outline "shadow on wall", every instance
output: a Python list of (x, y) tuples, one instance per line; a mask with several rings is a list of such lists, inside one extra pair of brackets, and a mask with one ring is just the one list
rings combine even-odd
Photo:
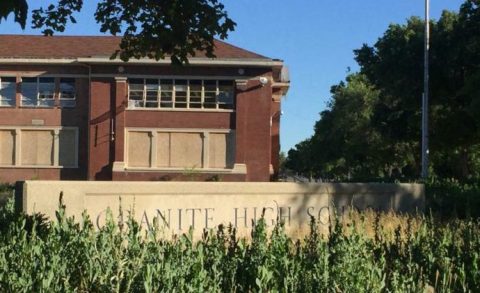
[[(309, 215), (315, 216), (325, 209), (329, 211), (331, 216), (342, 215), (353, 209), (360, 211), (370, 209), (375, 211), (384, 212), (393, 211), (399, 213), (423, 213), (425, 208), (425, 193), (424, 186), (420, 184), (401, 184), (379, 183), (324, 183), (320, 184), (302, 183), (297, 183), (302, 187), (304, 196), (295, 216), (299, 217), (305, 211), (310, 211)], [(315, 201), (313, 201), (306, 195), (313, 195), (316, 194), (324, 194), (329, 196), (328, 200), (330, 207), (326, 207), (321, 203), (322, 206), (315, 206)], [(293, 199), (291, 205), (296, 205), (299, 203)]]
[[(87, 179), (88, 145), (88, 129), (89, 125), (88, 120), (88, 99), (89, 87), (87, 79), (65, 79), (61, 78), (59, 83), (60, 95), (62, 95), (62, 89), (65, 87), (69, 88), (74, 87), (75, 96), (74, 100), (59, 101), (61, 108), (61, 121), (60, 125), (63, 127), (71, 127), (78, 130), (75, 132), (69, 132), (61, 130), (59, 136), (54, 139), (59, 139), (59, 165), (63, 167), (60, 170), (60, 180), (83, 180)], [(78, 168), (72, 168), (76, 162)]]

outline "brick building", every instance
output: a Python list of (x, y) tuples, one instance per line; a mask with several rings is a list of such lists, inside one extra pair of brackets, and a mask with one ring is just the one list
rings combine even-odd
[(65, 180), (182, 180), (269, 181), (278, 171), (280, 100), (289, 88), (288, 75), (282, 61), (265, 57), (216, 40), (216, 59), (210, 59), (198, 54), (190, 59), (190, 65), (182, 67), (172, 66), (169, 60), (156, 61), (148, 59), (132, 60), (127, 63), (109, 58), (117, 48), (120, 41), (117, 37), (0, 35), (0, 183), (26, 179)]

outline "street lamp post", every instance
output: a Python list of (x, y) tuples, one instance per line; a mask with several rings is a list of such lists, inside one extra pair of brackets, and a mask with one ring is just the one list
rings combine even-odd
[(429, 60), (430, 38), (430, 0), (425, 0), (425, 26), (424, 49), (424, 91), (422, 99), (422, 170), (421, 177), (425, 180), (428, 176), (429, 156), (429, 150), (428, 146), (429, 142), (429, 138), (428, 131), (429, 133), (428, 116), (429, 94)]

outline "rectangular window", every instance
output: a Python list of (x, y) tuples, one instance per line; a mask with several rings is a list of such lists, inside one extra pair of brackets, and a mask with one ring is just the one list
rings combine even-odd
[(55, 93), (55, 79), (53, 78), (39, 78), (38, 81), (38, 106), (43, 107), (53, 107), (54, 105)]
[(145, 107), (150, 108), (158, 108), (159, 104), (159, 84), (158, 80), (152, 79), (148, 79), (146, 80), (145, 93)]
[(235, 150), (234, 152), (235, 146), (234, 138), (232, 133), (210, 133), (209, 138), (209, 167), (214, 168), (233, 168), (234, 162)]
[(60, 129), (58, 136), (59, 143), (58, 162), (59, 166), (68, 167), (75, 167), (77, 164), (77, 133), (76, 129)]
[(76, 92), (75, 79), (73, 78), (62, 78), (60, 79), (59, 90), (59, 94), (60, 106), (63, 108), (72, 108), (76, 106)]
[(231, 81), (219, 81), (219, 85), (218, 87), (219, 89), (217, 97), (218, 107), (221, 109), (233, 109), (234, 94), (233, 89), (233, 82)]
[(65, 128), (60, 127), (56, 128), (34, 128), (0, 129), (0, 166), (34, 168), (57, 168), (61, 167), (76, 168), (78, 163), (78, 129), (67, 127)]
[(190, 92), (189, 102), (190, 108), (200, 109), (202, 107), (203, 97), (203, 81), (201, 80), (190, 80), (189, 87), (190, 85), (190, 89), (189, 94)]
[(203, 134), (199, 133), (173, 132), (174, 133), (164, 132), (157, 133), (156, 150), (157, 158), (156, 167), (160, 167), (189, 168), (203, 168)]
[(0, 107), (14, 107), (16, 103), (16, 77), (0, 77)]
[(53, 151), (54, 147), (54, 135), (53, 131), (49, 130), (27, 130), (21, 132), (21, 165), (28, 166), (54, 166), (54, 155)]
[(22, 77), (21, 87), (22, 95), (21, 102), (22, 106), (29, 106), (33, 107), (37, 106), (38, 102), (38, 89), (37, 78), (30, 78), (24, 77), (23, 79)]
[(234, 110), (234, 85), (233, 81), (219, 80), (206, 80), (196, 79), (188, 80), (184, 79), (178, 80), (160, 79), (162, 80), (152, 79), (129, 79), (129, 108), (185, 109), (207, 109)]
[(144, 80), (142, 79), (133, 79), (129, 81), (129, 107), (134, 108), (141, 107), (139, 108), (144, 107), (144, 99), (143, 95), (144, 91)]
[(150, 167), (151, 147), (151, 143), (150, 132), (129, 132), (128, 137), (128, 165), (134, 167)]
[(161, 80), (161, 84), (160, 89), (161, 90), (160, 99), (161, 99), (160, 108), (173, 108), (173, 80)]
[(175, 108), (187, 108), (187, 96), (188, 90), (187, 81), (185, 80), (175, 80), (174, 93)]
[(156, 148), (157, 155), (157, 159), (156, 166), (161, 168), (162, 167), (170, 167), (171, 165), (170, 155), (171, 145), (171, 133), (165, 132), (161, 132), (157, 134), (157, 150)]
[(54, 78), (36, 77), (23, 77), (21, 85), (22, 93), (22, 106), (33, 107), (53, 107), (55, 102), (55, 82)]
[(209, 109), (213, 109), (217, 108), (217, 81), (213, 80), (205, 80), (204, 83), (204, 102), (203, 107)]
[(203, 138), (201, 133), (185, 133), (179, 132), (177, 133), (170, 133), (170, 148), (169, 152), (170, 162), (170, 167), (185, 168), (203, 168)]
[(13, 130), (0, 130), (0, 166), (10, 166), (14, 165), (15, 159), (15, 131)]
[(159, 130), (142, 130), (132, 130), (128, 131), (126, 144), (127, 148), (126, 157), (127, 155), (126, 163), (128, 167), (148, 169), (152, 168), (163, 169), (173, 168), (174, 169), (232, 169), (234, 165), (235, 147), (235, 136), (233, 132), (209, 130), (199, 132), (183, 131), (171, 132)]

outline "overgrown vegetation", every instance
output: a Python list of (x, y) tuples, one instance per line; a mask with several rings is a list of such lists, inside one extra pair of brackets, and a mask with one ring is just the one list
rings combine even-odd
[(112, 218), (101, 230), (95, 231), (89, 218), (85, 214), (79, 223), (65, 216), (65, 207), (59, 207), (56, 220), (48, 224), (42, 218), (15, 214), (11, 203), (0, 211), (0, 291), (17, 292), (125, 292), (129, 291), (152, 292), (164, 291), (191, 292), (364, 292), (423, 292), (428, 288), (441, 292), (450, 291), (473, 292), (480, 287), (480, 223), (476, 221), (453, 221), (447, 224), (435, 222), (429, 218), (405, 217), (395, 229), (385, 229), (382, 223), (393, 223), (392, 215), (377, 215), (367, 219), (362, 215), (345, 223), (332, 226), (328, 237), (319, 234), (313, 222), (308, 236), (298, 241), (288, 238), (284, 233), (281, 225), (277, 225), (271, 234), (267, 234), (264, 222), (259, 221), (249, 240), (237, 238), (233, 229), (221, 227), (204, 235), (202, 241), (193, 241), (191, 236), (184, 235), (171, 240), (159, 239), (156, 230), (142, 232), (138, 223), (130, 219), (125, 226), (118, 226)]
[(432, 212), (438, 219), (462, 219), (475, 218), (480, 219), (480, 181), (470, 182), (461, 182), (454, 180), (437, 180), (426, 183), (426, 203), (427, 211)]
[(5, 183), (0, 183), (0, 193), (9, 193), (13, 191), (14, 187), (13, 185)]

